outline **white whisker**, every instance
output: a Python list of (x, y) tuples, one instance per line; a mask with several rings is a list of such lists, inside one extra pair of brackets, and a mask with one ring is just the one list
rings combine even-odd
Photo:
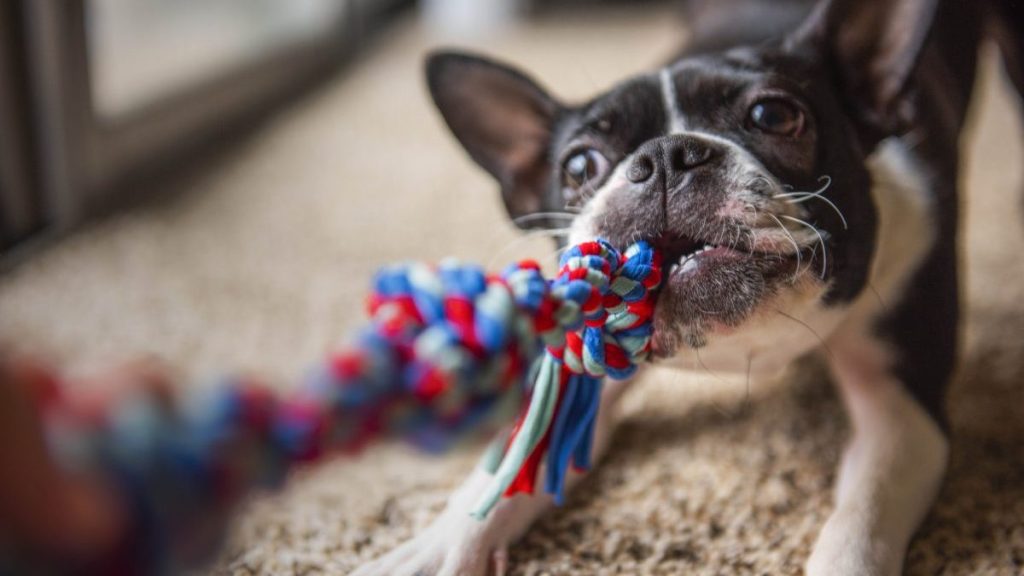
[(782, 316), (791, 320), (807, 329), (819, 342), (830, 358), (834, 360), (835, 356), (825, 339), (808, 323), (790, 314), (778, 309), (774, 309), (775, 312)]
[(806, 227), (813, 231), (816, 235), (822, 247), (823, 253), (822, 257), (823, 261), (822, 273), (821, 278), (824, 279), (827, 273), (827, 250), (824, 238), (821, 232), (818, 228), (803, 220), (793, 217), (785, 215), (781, 215), (782, 218), (797, 223)]
[(800, 271), (800, 266), (802, 262), (801, 249), (799, 245), (791, 233), (779, 219), (773, 214), (769, 212), (764, 213), (774, 220), (783, 231), (794, 247), (797, 260), (796, 272), (794, 274), (794, 282)]
[[(829, 188), (832, 182), (831, 178), (825, 174), (818, 181), (825, 180), (825, 184), (819, 189), (812, 191), (795, 191), (774, 195), (773, 198), (780, 198), (789, 199), (788, 203), (793, 204), (797, 204), (805, 202), (812, 199), (817, 199), (824, 202), (834, 210), (841, 220), (843, 225), (844, 229), (848, 229), (848, 223), (843, 212), (839, 209), (835, 203), (823, 195), (825, 191)], [(789, 190), (793, 190), (790, 186), (785, 188)]]
[(551, 218), (556, 219), (560, 218), (563, 219), (570, 220), (576, 217), (575, 214), (564, 212), (534, 212), (513, 218), (512, 222), (518, 225)]
[(494, 253), (487, 263), (486, 268), (491, 270), (501, 261), (503, 256), (516, 248), (529, 241), (539, 237), (547, 237), (552, 238), (567, 237), (570, 231), (566, 228), (561, 229), (539, 229), (526, 232), (506, 244), (500, 249)]

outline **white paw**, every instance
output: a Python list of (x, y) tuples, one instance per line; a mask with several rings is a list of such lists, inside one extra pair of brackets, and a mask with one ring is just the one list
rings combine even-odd
[(455, 576), (473, 576), (491, 574), (504, 575), (507, 567), (507, 546), (530, 522), (525, 516), (530, 514), (528, 509), (534, 508), (523, 499), (517, 498), (501, 502), (484, 521), (475, 520), (469, 513), (478, 495), (490, 479), (489, 475), (478, 469), (452, 497), (443, 512), (423, 531), (397, 548), (358, 568), (351, 576)]
[[(416, 576), (437, 575), (482, 576), (490, 573), (504, 575), (507, 563), (507, 548), (504, 544), (496, 545), (482, 538), (479, 530), (456, 524), (442, 515), (424, 531), (395, 549), (357, 569), (351, 576)], [(466, 514), (469, 522), (477, 522)]]
[(897, 576), (901, 573), (902, 559), (902, 550), (893, 548), (892, 537), (886, 537), (870, 529), (866, 520), (860, 514), (838, 511), (831, 516), (820, 533), (805, 567), (806, 576)]

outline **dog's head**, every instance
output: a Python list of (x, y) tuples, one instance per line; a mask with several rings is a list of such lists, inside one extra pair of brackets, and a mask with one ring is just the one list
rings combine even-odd
[(644, 238), (661, 247), (670, 266), (657, 308), (655, 350), (667, 356), (682, 346), (699, 348), (720, 333), (736, 332), (780, 298), (811, 300), (819, 307), (840, 306), (862, 292), (873, 256), (877, 216), (865, 159), (880, 140), (901, 130), (914, 112), (910, 78), (922, 48), (933, 9), (932, 1), (828, 1), (817, 7), (797, 31), (772, 43), (683, 58), (664, 69), (628, 80), (580, 106), (559, 103), (523, 73), (480, 57), (442, 52), (428, 59), (428, 80), (431, 93), (450, 128), (475, 161), (497, 178), (508, 212), (521, 226), (566, 224), (544, 213), (572, 214), (570, 241), (601, 236), (620, 246)]

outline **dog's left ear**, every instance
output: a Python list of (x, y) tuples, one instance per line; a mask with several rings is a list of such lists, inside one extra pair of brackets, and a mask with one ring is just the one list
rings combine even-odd
[(435, 103), (452, 132), (476, 163), (493, 175), (500, 182), (502, 196), (508, 212), (513, 218), (546, 209), (551, 173), (549, 155), (555, 121), (561, 110), (561, 105), (529, 77), (509, 66), (475, 55), (457, 52), (436, 52), (427, 59), (426, 68), (428, 87)]
[(913, 75), (932, 27), (938, 0), (821, 0), (797, 31), (787, 39), (787, 47), (796, 50), (814, 50), (836, 76), (839, 91), (853, 108), (854, 116), (879, 138), (898, 132), (914, 112), (907, 97), (913, 87)]

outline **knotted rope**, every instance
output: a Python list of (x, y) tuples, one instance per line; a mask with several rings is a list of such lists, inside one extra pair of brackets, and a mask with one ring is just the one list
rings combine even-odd
[(540, 462), (546, 458), (545, 490), (561, 502), (567, 466), (588, 467), (602, 377), (627, 378), (649, 354), (654, 295), (661, 279), (659, 254), (642, 242), (621, 253), (603, 240), (576, 245), (564, 253), (556, 279), (547, 281), (533, 261), (513, 265), (500, 276), (489, 276), (477, 267), (445, 262), (436, 268), (415, 264), (386, 268), (377, 275), (369, 302), (371, 323), (351, 345), (312, 370), (294, 395), (281, 399), (253, 378), (229, 378), (213, 391), (181, 399), (139, 389), (106, 406), (81, 408), (54, 389), (36, 393), (54, 459), (67, 469), (105, 479), (123, 496), (123, 509), (128, 515), (128, 541), (111, 564), (130, 573), (177, 572), (212, 549), (233, 506), (253, 488), (278, 487), (295, 464), (318, 460), (329, 453), (355, 450), (379, 435), (401, 436), (430, 451), (442, 451), (470, 431), (506, 421), (524, 396), (530, 398), (509, 436), (502, 458), (491, 467), (495, 480), (471, 513), (483, 518), (503, 494), (533, 491)]
[(538, 367), (528, 408), (512, 430), (504, 459), (490, 467), (495, 479), (478, 502), (472, 514), (481, 519), (493, 508), (501, 494), (532, 493), (541, 459), (547, 454), (545, 490), (553, 495), (557, 503), (562, 503), (564, 478), (570, 461), (579, 469), (589, 469), (593, 427), (600, 399), (601, 377), (607, 375), (620, 379), (630, 376), (649, 353), (655, 290), (661, 281), (660, 258), (646, 243), (634, 245), (621, 255), (608, 242), (596, 241), (571, 247), (562, 257), (559, 271), (534, 314), (535, 326), (546, 348)]

